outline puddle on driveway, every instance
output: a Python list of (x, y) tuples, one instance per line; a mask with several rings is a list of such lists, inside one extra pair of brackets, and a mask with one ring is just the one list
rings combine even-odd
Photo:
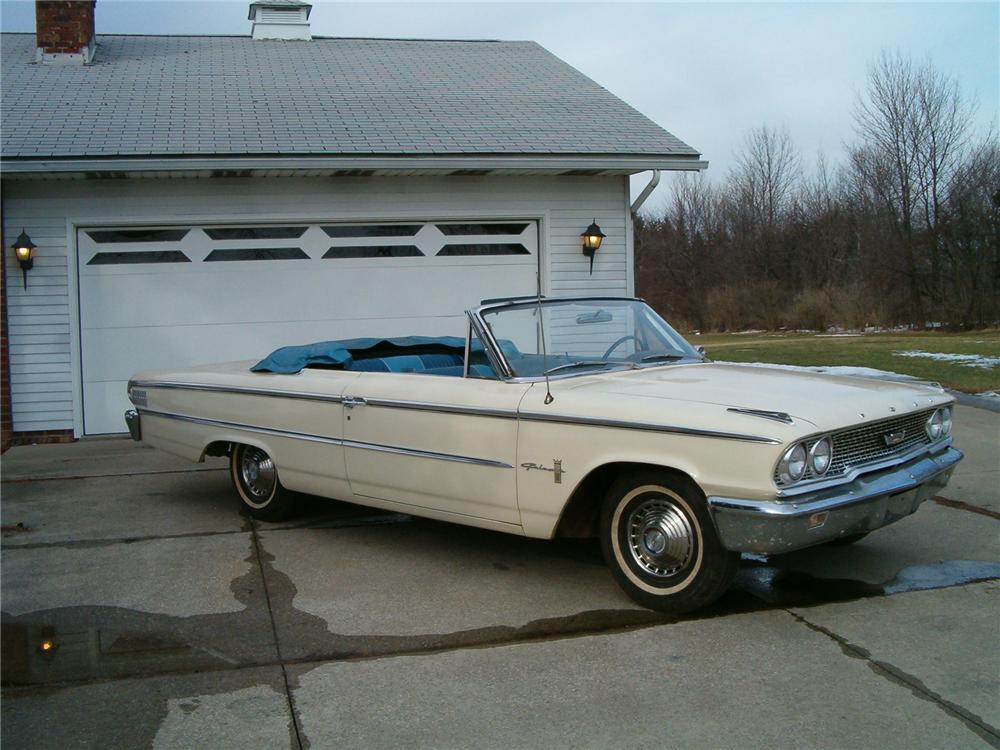
[[(773, 609), (808, 606), (1000, 579), (1000, 563), (956, 560), (904, 568), (889, 583), (873, 584), (858, 580), (821, 578), (791, 568), (787, 558), (745, 554), (735, 584), (727, 595), (710, 607), (680, 618), (637, 608), (622, 595), (623, 608), (585, 611), (531, 621), (519, 626), (497, 625), (450, 632), (413, 635), (353, 635), (330, 632), (327, 620), (293, 607), (297, 589), (291, 577), (273, 566), (274, 557), (261, 546), (258, 566), (257, 541), (251, 540), (248, 571), (229, 585), (243, 609), (237, 612), (179, 617), (114, 607), (82, 606), (32, 612), (15, 617), (3, 614), (1, 679), (4, 687), (58, 685), (83, 681), (272, 665), (282, 662), (274, 641), (272, 613), (278, 615), (286, 653), (294, 650), (297, 663), (379, 657), (582, 636)], [(594, 575), (607, 575), (599, 546), (594, 540), (557, 540), (549, 542), (501, 536), (525, 556), (540, 562), (550, 555), (594, 569)], [(347, 506), (330, 515), (328, 505), (326, 514), (315, 512), (310, 526), (324, 528), (434, 522)], [(497, 560), (492, 567), (502, 570), (510, 567)], [(267, 591), (262, 588), (261, 573), (266, 577)], [(493, 532), (470, 531), (494, 537)]]
[[(282, 632), (297, 644), (309, 643), (308, 654), (294, 661), (301, 663), (377, 657), (526, 642), (614, 632), (680, 621), (706, 619), (764, 610), (808, 606), (1000, 579), (1000, 563), (956, 560), (904, 568), (887, 584), (872, 584), (857, 580), (821, 578), (782, 566), (781, 559), (746, 554), (732, 590), (715, 605), (682, 618), (635, 608), (594, 610), (536, 620), (520, 626), (492, 626), (445, 633), (402, 636), (330, 633), (326, 620), (293, 607), (296, 588), (289, 576), (273, 567), (273, 556), (261, 549), (261, 564), (269, 584), (266, 598), (260, 590), (260, 572), (254, 563), (252, 570), (231, 583), (233, 592), (245, 608), (239, 612), (183, 617), (144, 613), (113, 607), (73, 607), (29, 613), (14, 618), (4, 614), (2, 638), (2, 683), (6, 686), (54, 685), (90, 680), (258, 666), (281, 663), (273, 642), (267, 599), (274, 612), (281, 612)], [(562, 540), (545, 544), (549, 553), (586, 565), (603, 566), (600, 550), (593, 541)], [(353, 520), (356, 524), (402, 522), (398, 516)], [(246, 559), (256, 563), (256, 554)], [(534, 540), (520, 540), (531, 546)]]

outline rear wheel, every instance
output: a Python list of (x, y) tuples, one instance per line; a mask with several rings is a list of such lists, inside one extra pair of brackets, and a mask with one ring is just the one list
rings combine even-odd
[(244, 506), (254, 518), (267, 521), (279, 521), (288, 518), (294, 511), (294, 496), (281, 485), (273, 459), (263, 450), (255, 446), (239, 444), (234, 446), (230, 456), (230, 471), (234, 486)]
[(723, 548), (716, 534), (700, 489), (690, 479), (664, 471), (648, 470), (624, 476), (612, 484), (603, 503), (601, 521), (601, 539), (604, 556), (618, 583), (635, 601), (649, 608), (665, 612), (682, 613), (706, 606), (720, 597), (730, 586), (738, 568), (739, 554)]

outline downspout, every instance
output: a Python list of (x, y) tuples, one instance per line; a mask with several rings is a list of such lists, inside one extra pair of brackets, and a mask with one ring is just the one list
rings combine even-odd
[(652, 172), (652, 176), (650, 181), (637, 198), (631, 205), (631, 211), (633, 215), (637, 213), (639, 209), (658, 185), (660, 180), (660, 170), (654, 169)]

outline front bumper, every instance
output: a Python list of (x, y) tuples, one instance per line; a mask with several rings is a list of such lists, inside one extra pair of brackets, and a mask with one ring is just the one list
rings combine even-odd
[(947, 484), (955, 465), (963, 458), (963, 453), (952, 447), (947, 447), (934, 454), (927, 454), (889, 469), (861, 476), (849, 483), (782, 501), (762, 501), (721, 497), (708, 497), (708, 505), (722, 544), (729, 550), (770, 554), (786, 552), (830, 541), (842, 536), (879, 529), (915, 512), (923, 501), (932, 497)]

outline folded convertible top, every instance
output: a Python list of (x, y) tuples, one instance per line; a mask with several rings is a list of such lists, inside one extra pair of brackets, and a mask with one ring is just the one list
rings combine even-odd
[[(305, 345), (281, 347), (250, 368), (252, 372), (266, 372), (284, 374), (294, 374), (311, 365), (319, 365), (349, 369), (355, 358), (379, 357), (395, 354), (406, 354), (411, 349), (436, 350), (452, 350), (460, 355), (464, 353), (465, 339), (452, 336), (439, 337), (409, 336), (397, 338), (362, 338), (321, 342)], [(478, 341), (474, 341), (474, 350), (482, 351)]]

